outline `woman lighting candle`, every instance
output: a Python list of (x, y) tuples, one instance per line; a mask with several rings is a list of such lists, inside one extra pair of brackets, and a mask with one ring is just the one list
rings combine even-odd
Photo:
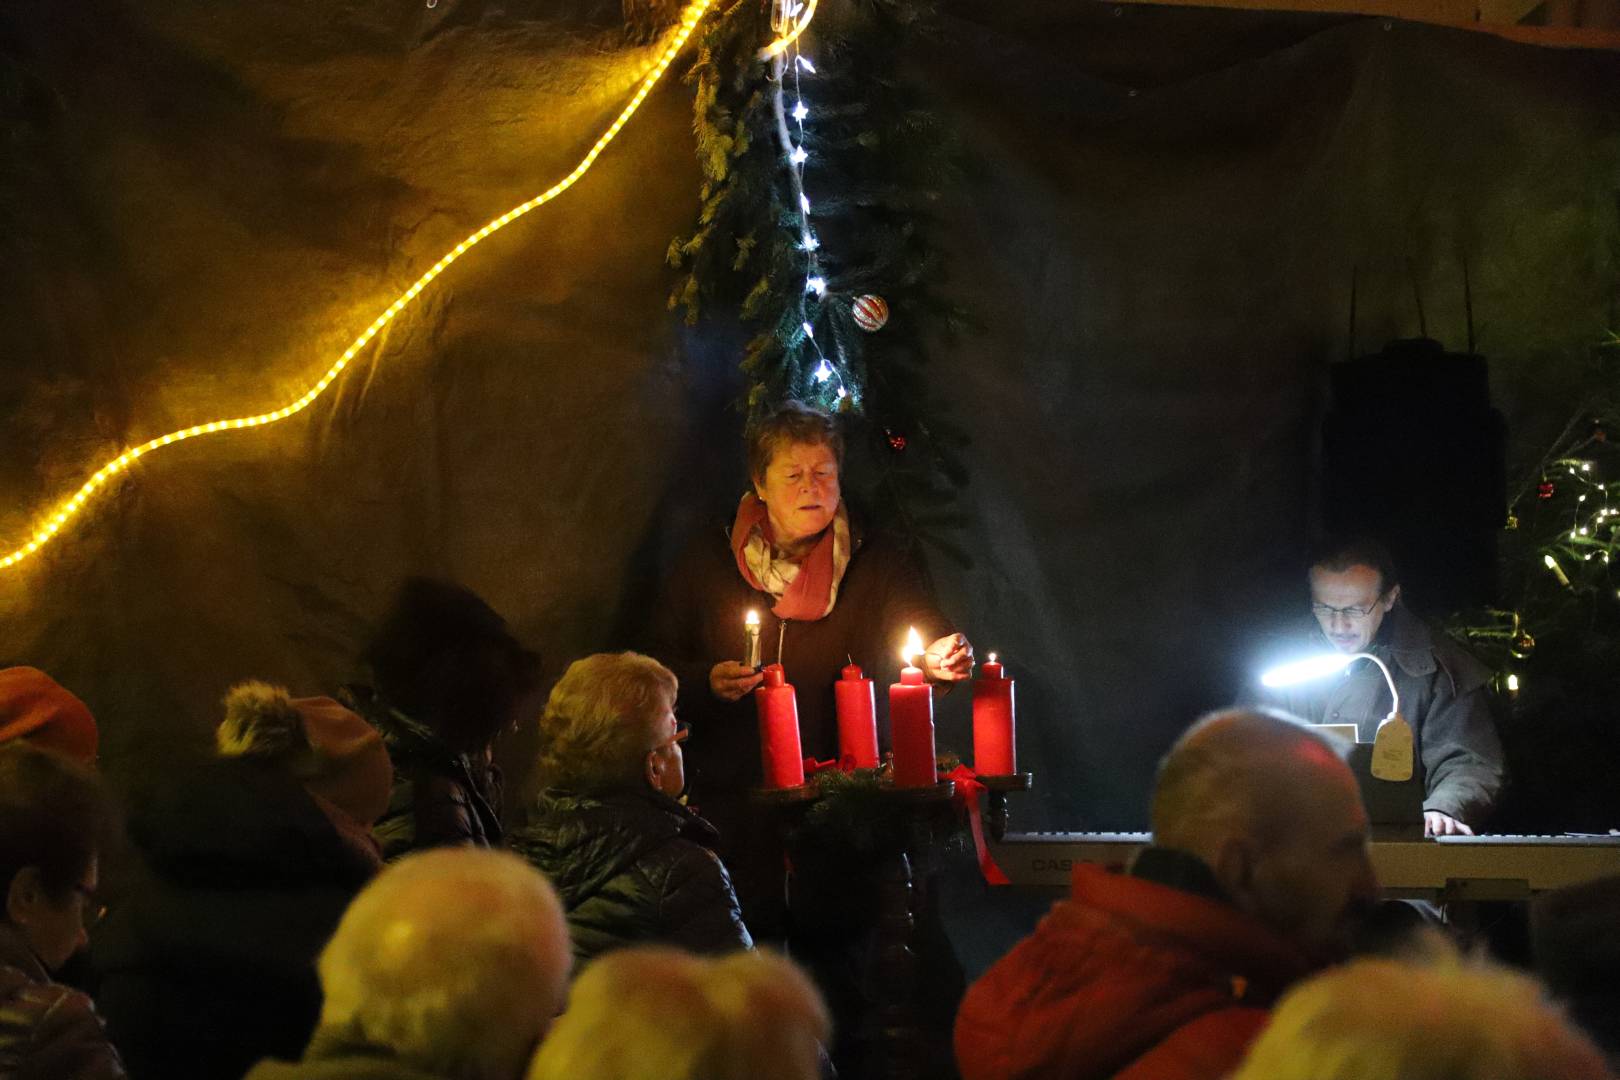
[[(970, 644), (939, 610), (918, 562), (884, 532), (869, 530), (842, 497), (843, 436), (833, 415), (788, 401), (751, 422), (745, 438), (749, 490), (734, 509), (729, 531), (702, 529), (671, 570), (653, 616), (651, 652), (675, 672), (680, 680), (678, 715), (693, 726), (685, 748), (692, 800), (722, 832), (722, 856), (733, 869), (751, 929), (757, 923), (753, 909), (780, 904), (782, 857), (768, 820), (748, 799), (764, 777), (752, 693), (765, 679), (739, 655), (739, 623), (750, 608), (760, 615), (761, 663), (781, 663), (796, 690), (803, 753), (824, 761), (840, 753), (834, 690), (850, 657), (892, 656), (894, 630), (914, 625), (928, 646), (921, 669), (924, 680), (947, 682), (969, 679), (975, 658)], [(760, 910), (759, 926), (768, 932), (771, 915)]]

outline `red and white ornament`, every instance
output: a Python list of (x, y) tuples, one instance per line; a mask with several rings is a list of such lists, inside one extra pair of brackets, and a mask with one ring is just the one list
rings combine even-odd
[(889, 316), (889, 307), (883, 298), (874, 294), (866, 294), (856, 298), (852, 304), (851, 312), (854, 320), (861, 329), (868, 332), (875, 332), (885, 326)]

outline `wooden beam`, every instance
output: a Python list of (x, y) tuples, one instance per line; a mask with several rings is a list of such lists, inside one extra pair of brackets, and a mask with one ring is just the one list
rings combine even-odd
[[(1565, 48), (1620, 50), (1620, 29), (1611, 29), (1608, 15), (1588, 25), (1526, 26), (1521, 22), (1542, 6), (1542, 0), (1096, 0), (1100, 3), (1344, 15), (1388, 18), (1441, 25), (1482, 32), (1526, 44)], [(1619, 7), (1620, 0), (1611, 0)]]
[(1482, 5), (1478, 0), (1127, 0), (1131, 3), (1161, 6), (1175, 6), (1356, 15), (1400, 18), (1415, 21), (1445, 23), (1476, 22)]

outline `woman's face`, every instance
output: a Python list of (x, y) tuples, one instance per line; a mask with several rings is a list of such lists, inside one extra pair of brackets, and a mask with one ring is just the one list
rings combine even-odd
[[(88, 942), (87, 927), (95, 902), (93, 898), (97, 883), (97, 862), (93, 859), (77, 885), (61, 897), (53, 896), (39, 882), (36, 871), (25, 881), (15, 881), (8, 904), (8, 918), (20, 928), (31, 949), (50, 972), (60, 969), (72, 955)], [(25, 869), (19, 878), (30, 871)]]
[(773, 456), (762, 481), (755, 483), (755, 494), (766, 505), (775, 541), (778, 545), (787, 546), (815, 537), (823, 531), (833, 519), (841, 498), (837, 459), (831, 447), (820, 443), (791, 443), (778, 450)]

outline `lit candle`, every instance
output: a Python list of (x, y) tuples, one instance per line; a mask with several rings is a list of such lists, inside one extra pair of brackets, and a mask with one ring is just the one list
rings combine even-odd
[(894, 780), (896, 787), (930, 787), (937, 783), (934, 729), (932, 710), (932, 693), (922, 669), (913, 663), (925, 651), (917, 631), (912, 627), (901, 655), (905, 665), (901, 670), (901, 682), (890, 686), (890, 717)]
[(852, 662), (842, 670), (842, 676), (835, 684), (836, 708), (839, 738), (840, 759), (851, 759), (856, 768), (876, 768), (878, 763), (878, 750), (875, 714), (875, 689), (873, 680), (865, 677), (861, 668)]
[(994, 653), (990, 653), (988, 662), (982, 665), (980, 678), (973, 685), (974, 768), (981, 775), (1000, 776), (1016, 774), (1014, 681), (1005, 677), (1004, 668)]
[(798, 787), (805, 782), (795, 691), (793, 685), (785, 683), (785, 673), (780, 663), (765, 667), (763, 683), (754, 691), (760, 732), (762, 769), (765, 787), (775, 789)]
[(760, 665), (760, 619), (756, 610), (748, 610), (745, 619), (745, 634), (744, 665), (752, 669), (758, 669)]

